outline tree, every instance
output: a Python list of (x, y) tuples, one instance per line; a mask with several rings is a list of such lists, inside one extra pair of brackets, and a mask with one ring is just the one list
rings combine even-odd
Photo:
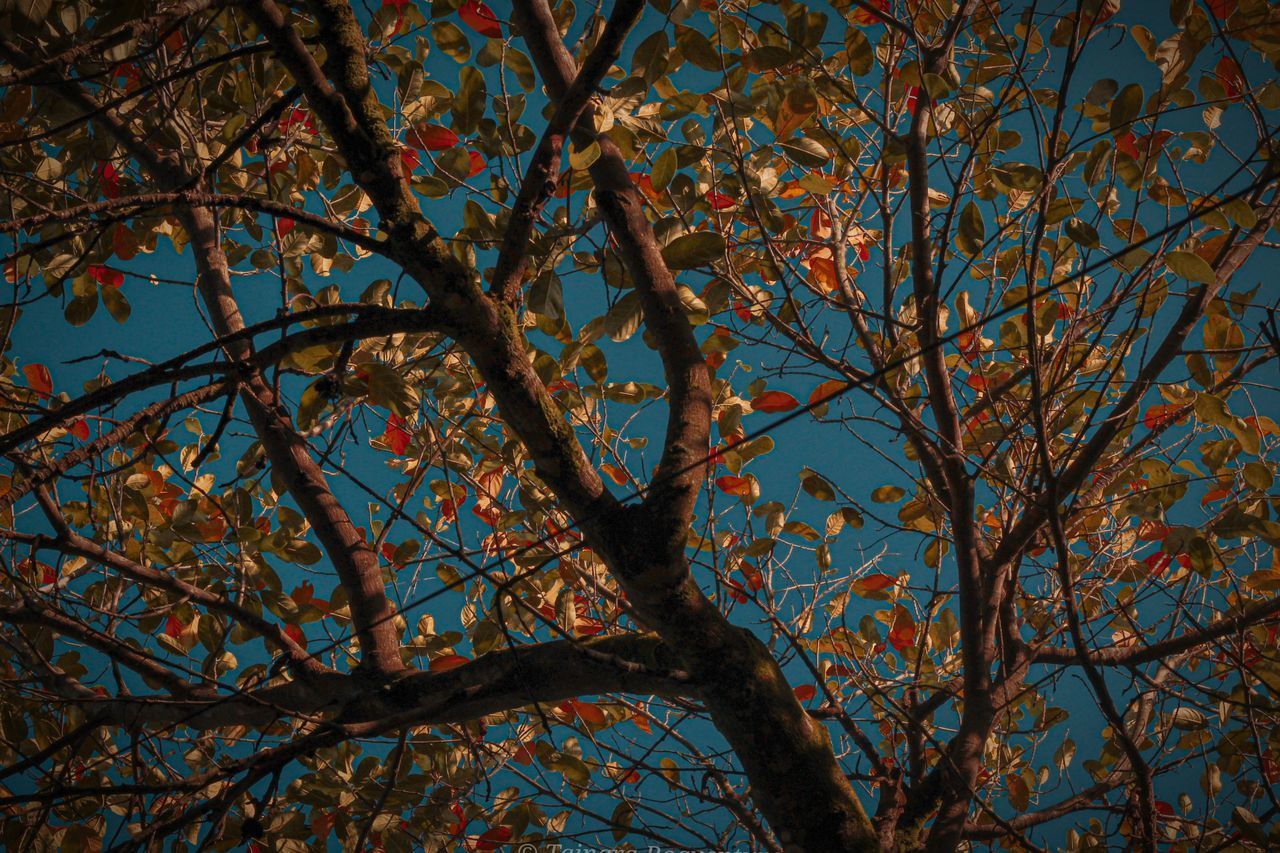
[(3, 841), (16, 850), (117, 847), (488, 849), (548, 842), (825, 850), (1004, 848), (1264, 849), (1280, 843), (1280, 615), (1273, 372), (1280, 342), (1259, 274), (1274, 256), (1280, 12), (1265, 0), (1174, 0), (1167, 10), (1116, 1), (885, 0), (574, 3), (281, 0), (16, 0), (5, 5), (0, 131), (6, 275), (0, 607)]

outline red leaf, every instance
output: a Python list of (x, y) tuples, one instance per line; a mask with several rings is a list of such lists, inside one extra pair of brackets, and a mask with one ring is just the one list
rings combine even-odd
[(395, 455), (404, 455), (411, 442), (411, 435), (405, 428), (406, 422), (402, 417), (393, 414), (388, 417), (386, 429), (382, 438)]
[(897, 650), (901, 652), (913, 645), (916, 633), (916, 625), (909, 611), (900, 605), (896, 605), (894, 609), (894, 621), (888, 635), (889, 643)]
[(905, 102), (905, 109), (908, 113), (915, 114), (919, 98), (919, 87), (915, 86), (907, 86), (907, 94)]
[(1128, 155), (1136, 160), (1140, 157), (1136, 144), (1136, 138), (1133, 132), (1131, 131), (1122, 135), (1116, 139), (1116, 146), (1117, 150)]
[(446, 150), (459, 144), (460, 140), (456, 133), (450, 129), (439, 125), (423, 123), (412, 126), (406, 135), (406, 142), (412, 147), (420, 150), (435, 151)]
[(1208, 0), (1208, 5), (1213, 14), (1218, 18), (1224, 20), (1234, 13), (1238, 4), (1238, 0)]
[(78, 438), (82, 441), (88, 441), (90, 433), (89, 427), (84, 418), (78, 418), (68, 428), (70, 433)]
[(291, 232), (294, 228), (296, 224), (292, 218), (280, 218), (275, 221), (275, 229), (278, 237), (282, 238)]
[(512, 760), (522, 765), (528, 766), (534, 762), (536, 755), (536, 745), (533, 741), (521, 745), (512, 756)]
[(305, 131), (311, 135), (315, 135), (317, 131), (315, 124), (307, 110), (300, 108), (295, 108), (289, 115), (279, 121), (279, 132), (284, 133), (295, 126), (301, 126)]
[(412, 148), (401, 148), (399, 152), (402, 166), (402, 176), (407, 180), (413, 171), (417, 169), (420, 164), (420, 158), (417, 152)]
[(487, 163), (483, 155), (473, 150), (468, 152), (469, 166), (468, 177), (472, 177), (485, 170)]
[(186, 625), (175, 615), (170, 614), (166, 620), (164, 628), (164, 634), (170, 637), (176, 638), (180, 636)]
[(479, 837), (476, 846), (476, 851), (490, 851), (496, 849), (510, 840), (513, 835), (513, 830), (507, 826), (497, 826), (488, 830)]
[(90, 264), (87, 269), (88, 274), (100, 285), (114, 287), (119, 287), (123, 284), (124, 276), (122, 272), (103, 265), (95, 264)]
[[(881, 19), (861, 6), (857, 6), (848, 10), (847, 14), (850, 15), (853, 22), (865, 26), (874, 25), (882, 23)], [(882, 12), (888, 11), (890, 0), (872, 0), (867, 4)]]
[(1139, 525), (1137, 531), (1137, 538), (1142, 541), (1160, 541), (1166, 538), (1170, 531), (1168, 526), (1159, 522), (1148, 520), (1144, 520)]
[(51, 396), (53, 387), (50, 373), (47, 367), (42, 364), (30, 364), (23, 367), (23, 372), (27, 380), (28, 385), (40, 398), (47, 398)]
[(756, 411), (771, 413), (787, 411), (796, 408), (799, 404), (798, 400), (790, 394), (782, 391), (766, 391), (751, 400), (752, 406)]
[(458, 10), (461, 20), (479, 34), (492, 38), (501, 37), (502, 33), (500, 23), (496, 16), (488, 6), (479, 0), (466, 0)]
[(300, 646), (305, 646), (308, 641), (301, 627), (292, 624), (285, 627), (284, 632), (291, 639)]
[(1215, 75), (1218, 81), (1223, 87), (1230, 101), (1238, 101), (1246, 86), (1241, 68), (1233, 58), (1225, 56), (1216, 64)]
[(737, 205), (737, 200), (725, 194), (712, 190), (708, 190), (705, 196), (713, 211), (721, 211), (733, 207)]
[(455, 654), (450, 655), (443, 655), (432, 660), (429, 665), (429, 670), (433, 672), (443, 672), (458, 668), (470, 662), (468, 658)]
[(812, 685), (801, 685), (794, 688), (793, 692), (799, 702), (807, 702), (813, 699), (817, 695), (816, 687)]
[(294, 588), (290, 595), (291, 599), (298, 605), (306, 605), (314, 598), (314, 585), (309, 582), (305, 582)]
[(120, 184), (119, 175), (113, 164), (109, 162), (103, 162), (99, 168), (100, 181), (99, 187), (103, 195), (108, 198), (113, 199), (118, 197), (120, 193)]

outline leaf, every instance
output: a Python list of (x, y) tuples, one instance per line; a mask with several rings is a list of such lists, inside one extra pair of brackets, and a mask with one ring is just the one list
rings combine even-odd
[(716, 479), (715, 484), (719, 489), (727, 494), (739, 497), (746, 497), (750, 496), (752, 489), (752, 482), (750, 478), (730, 475), (726, 475)]
[(1192, 252), (1180, 251), (1174, 251), (1167, 254), (1164, 259), (1165, 266), (1174, 273), (1189, 281), (1206, 284), (1213, 284), (1216, 280), (1216, 275), (1212, 267), (1204, 260)]
[(114, 287), (109, 286), (101, 288), (101, 298), (109, 313), (116, 322), (123, 323), (127, 321), (131, 313), (130, 303), (121, 291)]
[(430, 672), (444, 672), (461, 667), (471, 662), (468, 658), (455, 654), (447, 654), (432, 659), (429, 665)]
[(438, 21), (432, 25), (432, 37), (440, 51), (444, 53), (459, 63), (465, 63), (470, 59), (471, 51), (470, 42), (462, 30), (455, 25), (447, 21)]
[(726, 246), (725, 238), (719, 234), (708, 231), (699, 231), (678, 237), (662, 249), (663, 259), (672, 270), (689, 269), (707, 265), (723, 257)]
[(899, 501), (906, 495), (906, 490), (898, 486), (886, 485), (877, 488), (872, 493), (872, 500), (879, 503), (891, 503)]
[(487, 5), (479, 0), (464, 0), (458, 11), (460, 19), (472, 29), (478, 33), (490, 38), (500, 38), (502, 34), (501, 25), (496, 15)]
[(454, 131), (441, 125), (428, 123), (420, 123), (413, 126), (406, 135), (406, 142), (415, 149), (427, 151), (439, 151), (451, 148), (459, 144), (460, 139)]
[(1126, 131), (1141, 112), (1144, 94), (1141, 85), (1133, 83), (1124, 87), (1113, 101), (1109, 115), (1109, 124), (1112, 131)]
[(914, 645), (916, 633), (916, 623), (908, 610), (901, 605), (895, 605), (893, 612), (893, 621), (888, 636), (889, 643), (899, 652), (903, 652)]
[(626, 293), (607, 312), (603, 320), (603, 327), (606, 333), (613, 341), (620, 342), (629, 339), (639, 328), (642, 317), (642, 311), (637, 292), (633, 290)]
[(42, 364), (34, 363), (32, 364), (24, 365), (22, 369), (28, 385), (40, 398), (48, 398), (52, 395), (53, 386), (51, 374), (48, 368)]
[(799, 401), (789, 393), (781, 391), (766, 391), (754, 397), (751, 401), (752, 408), (756, 411), (770, 413), (789, 411), (799, 406)]
[(789, 136), (812, 116), (818, 107), (818, 101), (814, 92), (807, 85), (790, 89), (780, 103), (774, 117), (774, 133), (779, 140)]
[(805, 469), (801, 475), (801, 485), (806, 492), (815, 498), (822, 501), (830, 501), (835, 499), (835, 491), (827, 480), (815, 472)]
[(957, 248), (964, 254), (970, 257), (978, 256), (985, 240), (985, 225), (980, 210), (973, 201), (968, 201), (960, 213), (955, 243)]
[(678, 169), (678, 158), (674, 148), (667, 148), (655, 160), (650, 176), (650, 183), (656, 193), (660, 193), (667, 188)]

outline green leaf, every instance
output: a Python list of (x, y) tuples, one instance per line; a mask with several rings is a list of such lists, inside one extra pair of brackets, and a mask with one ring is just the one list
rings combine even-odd
[(1199, 256), (1191, 252), (1181, 251), (1174, 251), (1167, 254), (1164, 259), (1165, 266), (1175, 274), (1189, 281), (1207, 284), (1213, 284), (1216, 279), (1216, 274), (1210, 265)]
[(1141, 86), (1135, 83), (1125, 86), (1112, 103), (1109, 115), (1109, 124), (1112, 132), (1125, 132), (1141, 112), (1144, 94)]
[(667, 188), (678, 169), (679, 163), (675, 148), (666, 148), (654, 163), (653, 170), (650, 176), (651, 183), (656, 191), (661, 192)]
[(439, 21), (432, 25), (432, 36), (441, 51), (459, 63), (464, 63), (469, 60), (471, 53), (470, 42), (460, 28), (447, 21)]
[(87, 323), (95, 313), (98, 306), (98, 296), (95, 292), (89, 295), (75, 297), (67, 305), (64, 311), (65, 320), (74, 326), (81, 326)]
[(672, 270), (689, 269), (707, 265), (722, 257), (726, 246), (725, 238), (719, 234), (708, 231), (700, 231), (678, 237), (662, 249), (663, 259)]
[(119, 323), (125, 323), (131, 313), (131, 305), (119, 288), (107, 286), (101, 289), (102, 300), (111, 316)]
[(955, 242), (957, 248), (965, 255), (973, 257), (979, 254), (985, 239), (985, 224), (980, 210), (973, 201), (968, 201), (962, 210), (959, 217), (958, 230)]

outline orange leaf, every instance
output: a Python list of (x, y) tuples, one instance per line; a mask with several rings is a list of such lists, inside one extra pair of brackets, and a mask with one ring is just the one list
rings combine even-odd
[(872, 591), (880, 591), (893, 586), (897, 583), (897, 579), (886, 574), (874, 574), (859, 580), (864, 589)]
[(817, 386), (810, 394), (808, 400), (808, 405), (814, 405), (823, 400), (830, 402), (834, 395), (846, 388), (848, 383), (842, 380), (827, 380)]
[(593, 704), (576, 700), (568, 700), (557, 707), (571, 719), (575, 717), (589, 724), (596, 725), (603, 725), (607, 719), (603, 711)]
[(466, 0), (459, 9), (459, 15), (463, 22), (479, 34), (492, 38), (501, 37), (502, 33), (500, 23), (496, 16), (488, 6), (479, 0)]
[(749, 496), (751, 489), (751, 482), (749, 478), (730, 475), (718, 477), (715, 481), (716, 486), (725, 493), (739, 497)]
[(1182, 411), (1185, 407), (1179, 404), (1161, 404), (1150, 407), (1143, 416), (1143, 423), (1149, 429), (1154, 430), (1167, 425), (1186, 421), (1186, 413)]
[(51, 375), (47, 367), (42, 364), (30, 364), (23, 367), (23, 372), (27, 380), (28, 385), (40, 398), (47, 398), (51, 396), (53, 388)]
[(813, 283), (820, 288), (823, 292), (830, 293), (838, 290), (838, 280), (834, 261), (830, 258), (814, 255), (809, 258), (810, 276)]
[(617, 485), (624, 485), (630, 480), (627, 474), (621, 467), (608, 463), (601, 464), (601, 468)]
[(795, 397), (788, 393), (780, 391), (766, 391), (751, 400), (752, 406), (754, 410), (768, 413), (788, 411), (797, 407), (799, 403)]

